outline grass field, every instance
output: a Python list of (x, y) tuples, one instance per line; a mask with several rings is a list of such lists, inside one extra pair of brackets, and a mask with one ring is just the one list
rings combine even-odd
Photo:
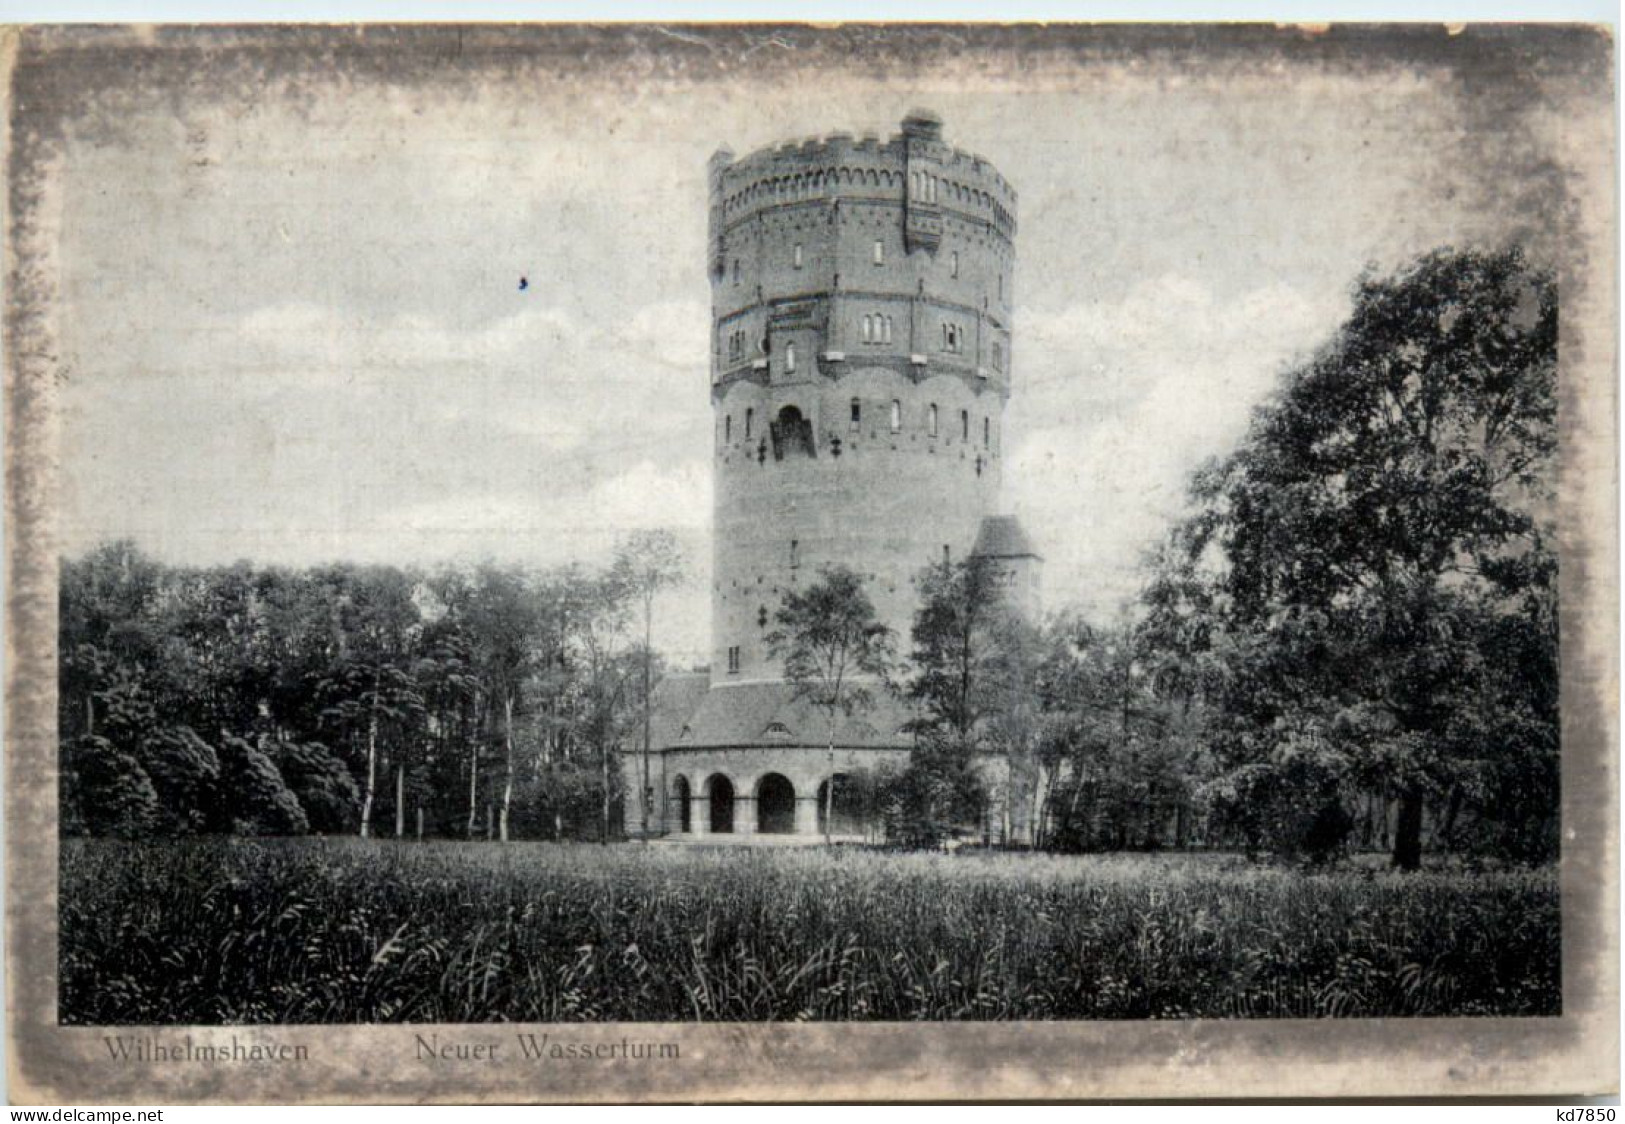
[(1559, 901), (1555, 871), (1399, 875), (1360, 869), (1321, 874), (1257, 867), (1231, 856), (922, 855), (581, 846), (219, 840), (135, 845), (80, 840), (62, 846), (60, 1016), (65, 1024), (567, 1021), (946, 1020), (1445, 1015), (1550, 1015), (1560, 1013)]

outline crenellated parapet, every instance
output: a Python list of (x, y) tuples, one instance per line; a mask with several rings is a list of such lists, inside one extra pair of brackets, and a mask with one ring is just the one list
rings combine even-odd
[(919, 209), (915, 216), (923, 225), (929, 211), (950, 212), (983, 224), (1012, 242), (1016, 233), (1016, 191), (985, 158), (941, 142), (941, 124), (929, 115), (917, 113), (905, 120), (903, 131), (884, 142), (873, 136), (855, 138), (847, 132), (763, 149), (735, 161), (725, 149), (712, 158), (710, 176), (713, 231), (720, 231), (779, 208), (871, 202), (885, 202)]

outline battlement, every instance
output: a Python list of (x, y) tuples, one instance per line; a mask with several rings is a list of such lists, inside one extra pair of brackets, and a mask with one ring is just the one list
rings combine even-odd
[[(901, 131), (884, 141), (872, 133), (856, 139), (847, 131), (765, 147), (736, 160), (726, 148), (719, 151), (710, 164), (714, 227), (719, 232), (769, 209), (811, 203), (863, 200), (922, 203), (984, 221), (1013, 241), (1016, 230), (1017, 192), (984, 157), (942, 143), (942, 123), (934, 114), (916, 111), (903, 120)], [(929, 198), (921, 198), (924, 184), (929, 184)]]

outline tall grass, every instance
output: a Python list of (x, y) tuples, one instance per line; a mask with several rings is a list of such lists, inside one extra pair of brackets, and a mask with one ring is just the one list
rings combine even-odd
[(1558, 892), (1553, 871), (1400, 875), (1357, 870), (1314, 875), (1211, 857), (902, 856), (857, 852), (677, 848), (229, 840), (140, 845), (68, 840), (62, 854), (60, 1019), (75, 1024), (560, 1021), (950, 1020), (1558, 1014), (1560, 1001)]

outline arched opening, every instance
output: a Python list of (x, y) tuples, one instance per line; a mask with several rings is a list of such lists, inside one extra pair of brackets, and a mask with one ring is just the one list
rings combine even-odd
[(707, 826), (713, 835), (733, 835), (733, 781), (718, 773), (705, 782), (705, 789), (710, 807), (710, 822)]
[(706, 783), (706, 788), (709, 799), (709, 829), (712, 834), (730, 834), (734, 832), (734, 787), (728, 777), (716, 773)]
[(787, 451), (801, 452), (808, 456), (816, 455), (811, 424), (795, 405), (785, 405), (770, 426), (775, 458), (781, 460)]
[(692, 831), (691, 808), (691, 792), (689, 783), (685, 777), (677, 776), (674, 786), (673, 799), (676, 806), (679, 829), (680, 833), (688, 833)]
[(830, 780), (826, 779), (819, 785), (817, 795), (817, 821), (819, 833), (840, 836), (864, 835), (866, 822), (863, 793), (860, 786), (848, 774), (834, 774), (833, 817), (827, 814), (830, 810)]
[(758, 824), (757, 831), (761, 834), (789, 834), (795, 831), (795, 795), (792, 783), (781, 774), (771, 773), (763, 777), (758, 785), (756, 799)]

